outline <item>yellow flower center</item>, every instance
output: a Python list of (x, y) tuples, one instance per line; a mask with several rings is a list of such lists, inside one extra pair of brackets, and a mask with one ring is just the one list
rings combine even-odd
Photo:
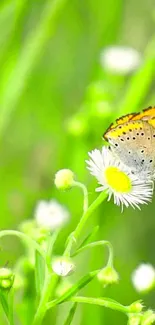
[(132, 186), (131, 181), (127, 174), (126, 174), (120, 170), (116, 167), (111, 166), (106, 168), (105, 173), (106, 180), (109, 186), (114, 190), (121, 193), (127, 193), (131, 191)]

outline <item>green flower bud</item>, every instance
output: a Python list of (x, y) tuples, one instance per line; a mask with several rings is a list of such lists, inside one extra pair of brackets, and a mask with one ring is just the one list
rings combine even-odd
[(39, 243), (40, 243), (46, 239), (48, 234), (49, 234), (49, 231), (46, 229), (41, 228), (36, 225), (36, 221), (34, 220), (27, 220), (23, 222), (22, 222), (19, 227), (21, 231), (29, 236), (33, 239), (37, 241)]
[(129, 316), (128, 324), (126, 325), (140, 325), (141, 321), (141, 315), (136, 315), (132, 314), (134, 315), (129, 315)]
[(97, 277), (99, 281), (105, 285), (118, 283), (119, 279), (119, 276), (117, 272), (114, 268), (110, 266), (107, 266), (101, 270), (98, 274)]
[(62, 190), (66, 190), (71, 188), (73, 186), (74, 180), (74, 174), (71, 170), (67, 169), (61, 169), (63, 170), (59, 170), (56, 174), (55, 177), (55, 181), (54, 181), (57, 188)]
[(67, 257), (58, 257), (54, 259), (52, 263), (52, 268), (54, 272), (58, 275), (62, 277), (65, 277), (71, 275), (75, 270), (75, 265), (71, 259)]
[(14, 275), (11, 269), (7, 268), (0, 268), (0, 288), (3, 289), (8, 290), (12, 287), (14, 280)]
[(3, 267), (5, 268), (0, 268), (0, 279), (9, 279), (13, 274), (11, 269), (7, 268)]
[(139, 313), (141, 312), (143, 308), (143, 304), (142, 304), (141, 300), (139, 300), (134, 302), (130, 305), (129, 309), (130, 307), (130, 312), (136, 313), (134, 312)]
[(155, 313), (151, 310), (147, 310), (149, 311), (144, 312), (143, 317), (142, 315), (141, 325), (150, 325), (154, 323), (155, 321)]

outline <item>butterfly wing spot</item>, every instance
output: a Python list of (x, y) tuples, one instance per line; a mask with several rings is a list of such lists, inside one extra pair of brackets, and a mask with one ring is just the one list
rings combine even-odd
[[(133, 121), (129, 121), (129, 122), (124, 124), (120, 126), (117, 126), (116, 128), (108, 130), (104, 135), (104, 139), (105, 137), (108, 141), (110, 137), (111, 139), (115, 138), (119, 138), (118, 137), (129, 133), (130, 132), (134, 132), (135, 130), (139, 130), (141, 126), (142, 130), (143, 130), (143, 123), (145, 123), (140, 121), (140, 123), (136, 121), (132, 122)], [(132, 131), (129, 131), (130, 130)]]
[[(114, 130), (115, 129), (119, 126), (120, 130), (127, 122), (136, 121), (138, 125), (139, 123), (140, 125), (141, 121), (146, 121), (151, 125), (154, 127), (155, 127), (155, 107), (150, 106), (147, 108), (143, 109), (143, 111), (139, 113), (130, 113), (117, 119), (116, 120), (114, 123), (110, 124), (109, 128), (106, 131), (103, 136), (103, 137), (106, 141), (108, 139), (107, 136), (110, 130)], [(128, 131), (131, 132), (133, 132), (132, 131), (131, 127)], [(141, 128), (140, 128), (141, 130), (143, 129)], [(123, 134), (125, 134), (124, 132)]]

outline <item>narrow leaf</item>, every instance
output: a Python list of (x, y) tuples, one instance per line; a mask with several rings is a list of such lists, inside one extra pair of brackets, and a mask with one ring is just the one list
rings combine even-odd
[(0, 289), (0, 302), (2, 306), (6, 316), (7, 316), (8, 319), (9, 313), (8, 298), (8, 293), (6, 292), (3, 291), (5, 290)]
[(66, 292), (60, 297), (48, 303), (47, 304), (47, 309), (48, 309), (67, 300), (77, 293), (78, 292), (91, 281), (92, 281), (95, 276), (96, 276), (99, 271), (100, 270), (96, 270), (91, 272), (84, 276), (78, 281)]
[(98, 233), (99, 228), (98, 224), (97, 226), (95, 226), (91, 233), (88, 234), (88, 235), (81, 244), (78, 248), (79, 250), (81, 248), (92, 241), (93, 239), (94, 241), (94, 236), (95, 238), (97, 231)]
[(69, 314), (64, 324), (65, 325), (70, 325), (72, 321), (77, 307), (77, 303), (74, 303), (70, 310)]
[(39, 253), (37, 250), (35, 253), (35, 275), (36, 291), (38, 296), (41, 296), (42, 291), (45, 277), (45, 264), (43, 258)]

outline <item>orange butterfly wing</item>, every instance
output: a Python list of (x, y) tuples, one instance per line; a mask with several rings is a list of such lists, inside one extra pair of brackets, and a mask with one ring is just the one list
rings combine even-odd
[(109, 137), (110, 131), (111, 131), (117, 127), (117, 126), (122, 125), (130, 121), (139, 121), (141, 120), (148, 121), (151, 126), (155, 127), (155, 107), (151, 107), (151, 106), (141, 111), (143, 112), (137, 113), (131, 113), (121, 117), (116, 120), (116, 122), (112, 123), (108, 128), (104, 134), (103, 137), (106, 141), (108, 139), (107, 134)]
[(131, 119), (134, 120), (143, 120), (147, 121), (153, 118), (155, 118), (155, 107), (151, 107), (151, 106), (145, 109), (140, 113), (135, 114)]

